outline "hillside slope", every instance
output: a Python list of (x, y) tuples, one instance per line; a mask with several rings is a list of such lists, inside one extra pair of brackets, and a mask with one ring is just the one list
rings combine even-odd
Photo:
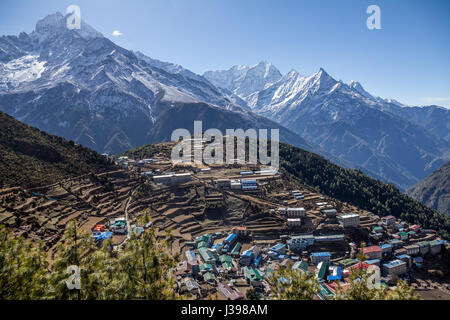
[(407, 193), (412, 197), (420, 201), (429, 207), (445, 214), (450, 215), (450, 162), (447, 162), (446, 164), (434, 172), (428, 177), (411, 188)]
[(0, 187), (13, 186), (32, 187), (56, 182), (62, 179), (93, 172), (99, 172), (115, 168), (108, 160), (108, 159), (89, 149), (76, 144), (72, 141), (68, 141), (60, 137), (51, 135), (22, 123), (0, 111)]
[[(371, 178), (359, 170), (351, 170), (334, 164), (321, 156), (281, 142), (280, 147), (280, 170), (298, 180), (316, 191), (341, 201), (349, 203), (361, 209), (369, 211), (380, 216), (393, 215), (411, 223), (422, 225), (426, 229), (433, 229), (439, 232), (443, 238), (450, 239), (450, 217), (429, 208), (418, 201), (411, 198), (392, 185)], [(150, 158), (158, 153), (169, 154), (166, 143), (145, 146), (127, 151), (123, 155), (140, 158)]]
[(420, 202), (403, 193), (391, 184), (384, 183), (369, 177), (359, 170), (352, 170), (341, 167), (330, 162), (322, 157), (286, 144), (280, 144), (280, 168), (298, 178), (304, 183), (327, 195), (342, 201), (350, 203), (362, 209), (368, 210), (380, 216), (392, 215), (408, 222), (418, 224), (427, 229), (433, 229), (439, 232), (446, 239), (450, 239), (450, 217), (429, 208)]

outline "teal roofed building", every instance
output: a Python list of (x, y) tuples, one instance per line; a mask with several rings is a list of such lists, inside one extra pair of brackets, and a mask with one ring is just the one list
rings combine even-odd
[(210, 272), (208, 272), (203, 275), (203, 277), (204, 281), (209, 283), (210, 284), (215, 284), (216, 280), (216, 278), (214, 274)]
[(253, 285), (261, 283), (263, 279), (260, 273), (257, 269), (249, 267), (244, 267), (243, 270), (244, 275), (248, 282)]

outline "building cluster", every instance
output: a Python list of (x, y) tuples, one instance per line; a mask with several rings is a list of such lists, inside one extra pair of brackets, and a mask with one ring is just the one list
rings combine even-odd
[(230, 189), (247, 191), (254, 190), (258, 190), (259, 186), (258, 181), (255, 179), (242, 179), (238, 180), (224, 179), (217, 179), (215, 182), (218, 188), (223, 189)]
[(155, 175), (153, 176), (153, 180), (156, 184), (171, 185), (175, 185), (185, 183), (191, 181), (192, 177), (192, 173), (167, 173), (163, 175)]
[[(92, 230), (91, 236), (97, 244), (101, 244), (105, 240), (113, 238), (115, 236), (122, 236), (128, 233), (127, 223), (125, 217), (114, 218), (109, 220), (106, 224), (97, 224)], [(140, 234), (143, 232), (144, 228), (136, 226), (134, 224), (130, 226), (131, 230), (130, 231), (134, 233)]]
[[(349, 284), (349, 277), (352, 272), (361, 268), (379, 271), (381, 284), (388, 286), (399, 278), (407, 278), (409, 271), (427, 258), (440, 253), (445, 242), (441, 240), (410, 242), (394, 238), (364, 247), (362, 253), (366, 259), (362, 262), (356, 258), (358, 249), (355, 243), (347, 243), (345, 234), (335, 234), (323, 235), (303, 234), (280, 237), (285, 240), (270, 244), (255, 244), (243, 249), (249, 235), (248, 231), (244, 226), (235, 227), (225, 237), (222, 233), (206, 234), (196, 238), (192, 249), (186, 252), (186, 260), (177, 267), (178, 284), (182, 289), (202, 298), (212, 292), (219, 292), (228, 300), (244, 299), (245, 288), (253, 287), (262, 296), (270, 297), (271, 287), (269, 279), (276, 270), (290, 265), (294, 268), (310, 275), (314, 273), (320, 289), (318, 299), (329, 299), (335, 295), (338, 290), (344, 290)], [(302, 218), (305, 213), (303, 208), (278, 208), (285, 217)], [(343, 257), (335, 252), (316, 249), (320, 248), (334, 248), (337, 246), (350, 248)], [(352, 215), (344, 222), (356, 227), (356, 220)], [(390, 219), (382, 219), (379, 224), (385, 232), (385, 221)], [(355, 254), (349, 254), (353, 250)]]
[(302, 218), (306, 217), (306, 212), (305, 208), (301, 207), (292, 207), (294, 208), (286, 207), (279, 207), (277, 210), (278, 214), (286, 219), (286, 223), (288, 228), (292, 228), (294, 229), (300, 227), (302, 223)]
[[(312, 195), (307, 191), (293, 190), (275, 194), (264, 210), (270, 210), (270, 217), (286, 227), (280, 228), (286, 235), (277, 235), (280, 239), (261, 240), (251, 235), (245, 226), (236, 226), (227, 232), (207, 233), (199, 236), (187, 244), (188, 250), (183, 252), (184, 259), (177, 265), (174, 271), (180, 293), (189, 293), (200, 298), (206, 298), (211, 294), (218, 293), (225, 299), (234, 300), (243, 299), (248, 288), (253, 287), (261, 296), (269, 297), (271, 293), (271, 277), (279, 268), (291, 267), (309, 275), (314, 274), (319, 284), (319, 299), (328, 299), (348, 287), (350, 276), (354, 270), (367, 269), (379, 271), (381, 283), (387, 286), (394, 283), (399, 278), (407, 279), (413, 268), (421, 268), (427, 259), (432, 259), (441, 252), (445, 242), (436, 238), (434, 230), (427, 230), (418, 225), (409, 225), (391, 216), (379, 217), (352, 209), (344, 208), (343, 212), (338, 212), (339, 205), (326, 202), (324, 197)], [(252, 198), (265, 193), (268, 188), (262, 187), (273, 177), (255, 177), (256, 174), (271, 176), (277, 173), (270, 170), (253, 171), (249, 170), (220, 175), (214, 180), (209, 180), (211, 168), (194, 170), (194, 175), (199, 172), (209, 172), (206, 178), (216, 186), (204, 190), (205, 209), (224, 207), (227, 190), (237, 191), (236, 195)], [(143, 174), (152, 176), (152, 180), (157, 184), (172, 186), (188, 182), (194, 179), (191, 173), (167, 172), (163, 174), (151, 171)], [(120, 219), (94, 232), (108, 232), (103, 237), (127, 233), (126, 226)], [(358, 252), (358, 244), (350, 242), (355, 240), (359, 243), (363, 241), (367, 243), (362, 252)], [(129, 165), (131, 160), (123, 156), (122, 163)], [(243, 195), (238, 191), (252, 191), (260, 190)], [(365, 259), (358, 260), (358, 253), (363, 255)], [(216, 179), (219, 177), (230, 177), (230, 179)], [(272, 206), (274, 198), (279, 200)], [(314, 204), (316, 209), (310, 209)]]

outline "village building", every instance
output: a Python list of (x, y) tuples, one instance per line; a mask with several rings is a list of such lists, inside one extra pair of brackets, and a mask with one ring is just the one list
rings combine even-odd
[(256, 179), (242, 179), (241, 182), (241, 186), (242, 190), (246, 191), (253, 190), (257, 190), (258, 188), (258, 184)]
[(433, 255), (439, 254), (441, 251), (442, 244), (440, 240), (434, 240), (430, 242), (430, 254)]
[(396, 219), (394, 216), (390, 215), (388, 216), (383, 217), (382, 216), (381, 221), (384, 225), (389, 226), (395, 223)]
[(420, 251), (420, 247), (417, 245), (409, 245), (404, 247), (406, 249), (406, 253), (411, 256), (413, 256), (418, 255)]
[(368, 258), (369, 259), (382, 259), (382, 249), (378, 246), (369, 246), (371, 247), (366, 247), (363, 252)]
[(314, 264), (318, 264), (318, 263), (323, 261), (328, 263), (330, 262), (331, 254), (328, 252), (314, 252), (312, 253), (311, 254), (311, 262)]
[(321, 212), (325, 215), (330, 218), (335, 217), (336, 217), (337, 213), (337, 210), (335, 209), (323, 209)]
[(407, 269), (407, 263), (401, 260), (397, 259), (392, 261), (391, 261), (382, 265), (384, 271), (389, 275), (393, 276), (397, 276), (406, 273)]
[(300, 253), (308, 248), (314, 244), (315, 239), (313, 235), (298, 235), (300, 236), (295, 236), (290, 238), (287, 242), (288, 248), (293, 252)]
[(358, 228), (360, 225), (360, 216), (357, 214), (343, 214), (345, 215), (338, 216), (338, 220), (343, 227), (346, 228)]
[(418, 243), (419, 249), (420, 254), (423, 256), (430, 252), (430, 243), (427, 241), (423, 241)]
[(242, 238), (247, 237), (249, 233), (248, 229), (244, 226), (237, 226), (232, 228), (232, 232), (236, 234), (238, 237)]
[(279, 255), (284, 255), (286, 252), (286, 245), (282, 243), (280, 243), (273, 246), (269, 249), (270, 251), (274, 252)]
[(233, 189), (240, 189), (242, 188), (241, 181), (239, 180), (231, 180), (230, 184), (230, 188)]
[(301, 226), (301, 219), (299, 218), (288, 218), (287, 220), (287, 224), (288, 228), (296, 228)]
[(219, 179), (215, 181), (216, 184), (218, 188), (227, 189), (229, 189), (231, 187), (231, 183), (230, 179)]
[(305, 217), (306, 214), (306, 210), (303, 208), (286, 208), (286, 216), (290, 218), (294, 218)]
[(221, 282), (220, 281), (217, 287), (218, 291), (222, 293), (227, 299), (228, 300), (232, 300), (232, 301), (236, 300), (240, 300), (244, 299), (244, 297), (242, 293), (235, 289), (230, 287), (227, 283)]

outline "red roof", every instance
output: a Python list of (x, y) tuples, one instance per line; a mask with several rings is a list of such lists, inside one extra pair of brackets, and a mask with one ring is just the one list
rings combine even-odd
[[(330, 282), (332, 283), (325, 284), (335, 295), (338, 289), (338, 283), (336, 282)], [(344, 292), (350, 287), (350, 283), (346, 283), (340, 282), (340, 291), (338, 292)]]
[(94, 230), (97, 231), (102, 231), (106, 228), (104, 227), (106, 226), (102, 225), (99, 224), (95, 226)]
[(378, 246), (369, 246), (371, 247), (364, 248), (364, 253), (378, 252), (382, 252), (382, 249)]
[(351, 266), (348, 268), (346, 268), (350, 270), (355, 269), (359, 269), (364, 268), (366, 271), (370, 266), (370, 265), (364, 262), (358, 262), (358, 263), (352, 266)]

